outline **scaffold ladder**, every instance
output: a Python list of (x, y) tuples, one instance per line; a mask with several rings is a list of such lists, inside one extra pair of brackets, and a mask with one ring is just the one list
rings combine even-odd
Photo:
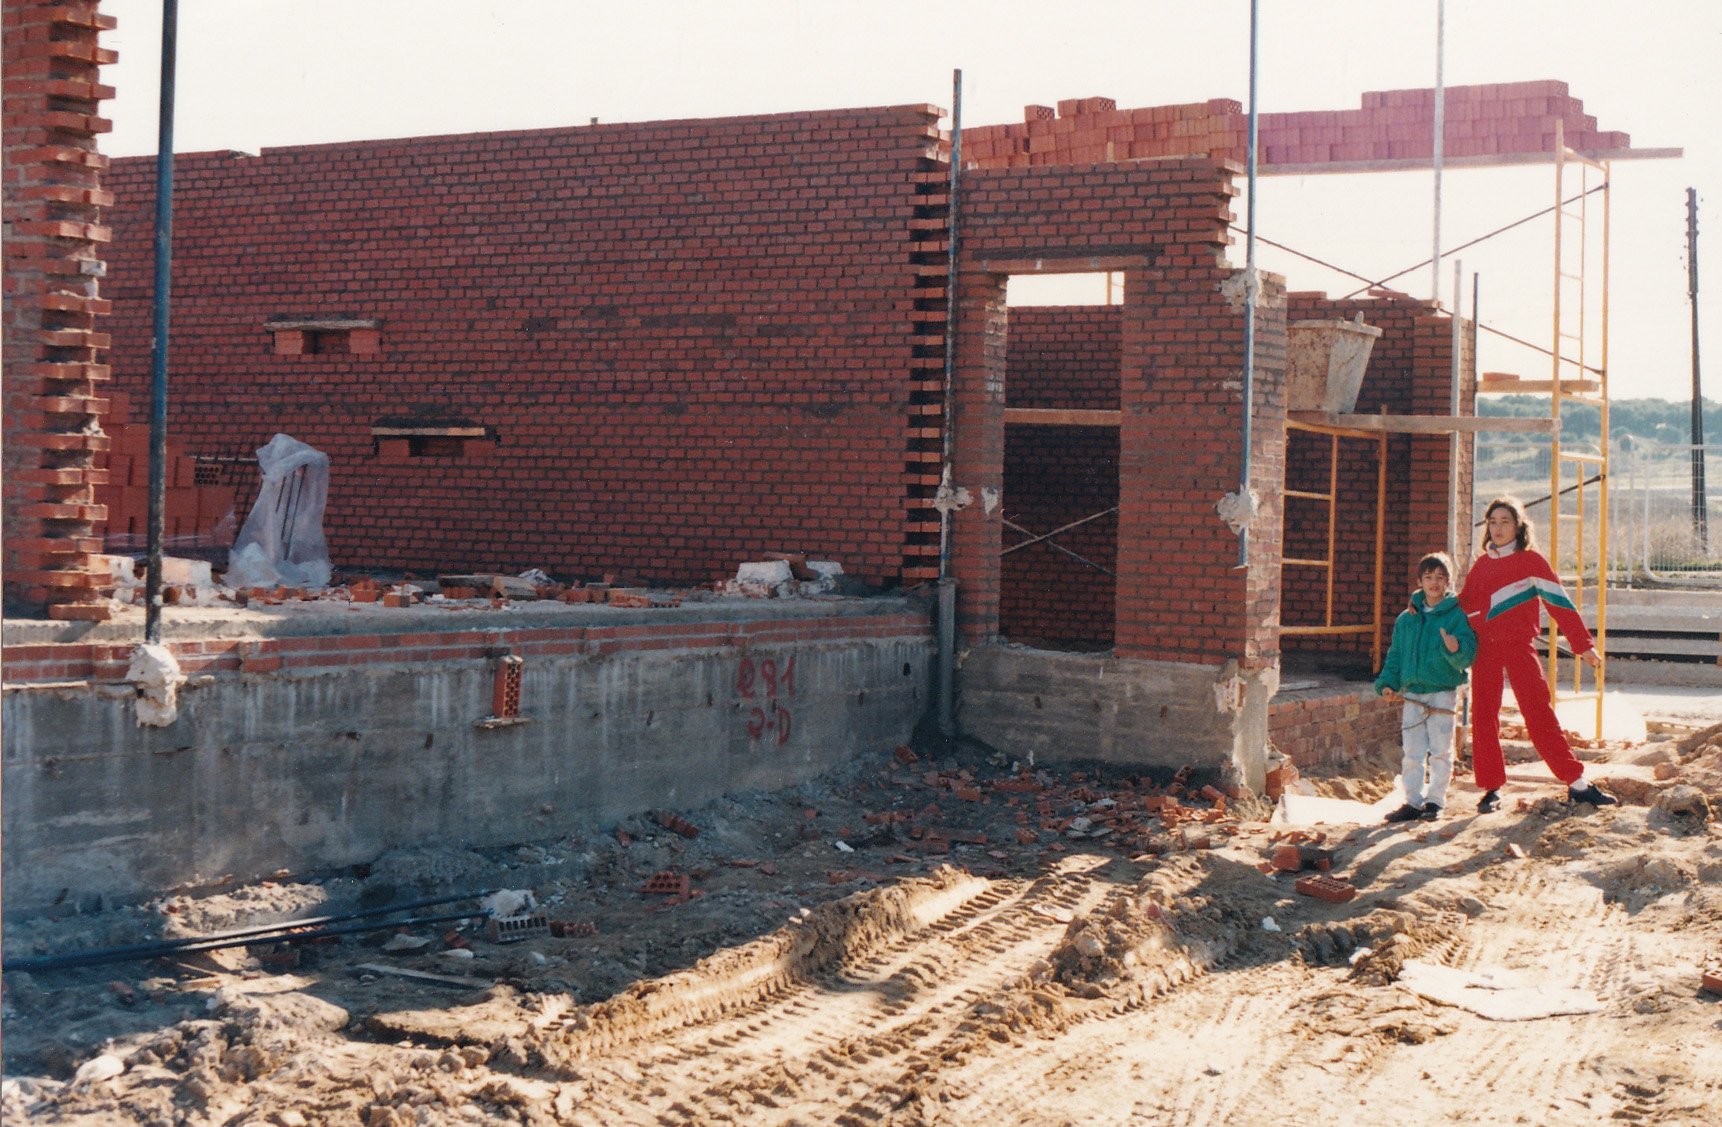
[[(1556, 120), (1554, 144), (1555, 180), (1551, 397), (1550, 504), (1547, 551), (1552, 565), (1569, 587), (1580, 613), (1593, 600), (1596, 610), (1596, 640), (1601, 653), (1606, 632), (1609, 462), (1608, 317), (1610, 191), (1608, 165), (1575, 152), (1566, 147), (1564, 123)], [(1590, 689), (1584, 687), (1582, 665), (1570, 655), (1571, 677), (1564, 681), (1554, 622), (1548, 624), (1548, 674), (1555, 701), (1594, 700), (1595, 738), (1601, 738), (1605, 668), (1595, 671)], [(1600, 415), (1597, 452), (1563, 448), (1560, 420), (1564, 404), (1596, 406)], [(1591, 318), (1585, 278), (1589, 261), (1590, 180), (1593, 172), (1600, 177), (1601, 222), (1600, 279), (1597, 317)], [(1594, 582), (1590, 582), (1586, 540), (1586, 486), (1593, 484), (1598, 492)], [(1568, 199), (1567, 178), (1575, 170), (1580, 182), (1575, 209)], [(1563, 512), (1563, 494), (1569, 490), (1575, 509)]]

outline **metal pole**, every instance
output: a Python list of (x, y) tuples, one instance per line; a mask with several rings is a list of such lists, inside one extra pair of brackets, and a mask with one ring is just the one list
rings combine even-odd
[(1688, 187), (1687, 192), (1688, 279), (1688, 290), (1691, 313), (1691, 349), (1692, 383), (1690, 438), (1692, 447), (1691, 460), (1692, 519), (1698, 550), (1702, 553), (1708, 553), (1707, 506), (1699, 334), (1697, 231), (1697, 212), (1696, 189)]
[[(1455, 418), (1460, 415), (1461, 395), (1461, 332), (1460, 315), (1463, 307), (1461, 285), (1461, 259), (1454, 262), (1453, 303), (1451, 318), (1450, 413)], [(1448, 491), (1450, 507), (1449, 551), (1459, 552), (1459, 531), (1469, 519), (1468, 511), (1462, 514), (1459, 493), (1461, 437), (1456, 429), (1449, 437), (1449, 486)]]
[(171, 274), (174, 94), (177, 41), (177, 0), (163, 0), (158, 143), (154, 229), (154, 266), (153, 319), (147, 548), (145, 642), (160, 642), (160, 628), (166, 455), (165, 450), (169, 324), (169, 294)]
[[(943, 428), (941, 490), (950, 489), (954, 448), (954, 392), (958, 329), (959, 192), (960, 188), (962, 123), (962, 71), (953, 69), (951, 149), (947, 209), (947, 300), (943, 401)], [(957, 581), (950, 575), (952, 551), (951, 538), (952, 510), (946, 505), (940, 509), (940, 546), (938, 592), (938, 689), (937, 716), (940, 733), (949, 741), (957, 737), (954, 703), (954, 665)]]
[[(1465, 541), (1455, 541), (1454, 549), (1459, 566), (1468, 570), (1472, 559), (1471, 524), (1475, 509), (1475, 473), (1477, 437), (1473, 436), (1471, 443), (1471, 465), (1470, 486), (1463, 499), (1462, 518), (1457, 526)], [(1480, 345), (1480, 285), (1478, 273), (1473, 272), (1473, 280), (1471, 310), (1471, 351), (1474, 372), (1479, 381), (1481, 377)]]
[(1437, 47), (1436, 76), (1434, 92), (1432, 154), (1433, 180), (1433, 246), (1431, 258), (1431, 301), (1439, 302), (1441, 247), (1442, 175), (1444, 151), (1444, 0), (1437, 0)]
[[(1250, 0), (1248, 137), (1247, 150), (1246, 254), (1244, 354), (1242, 397), (1242, 448), (1239, 496), (1245, 512), (1249, 512), (1253, 442), (1253, 397), (1255, 326), (1258, 291), (1256, 251), (1256, 206), (1258, 173), (1258, 0)], [(1249, 523), (1247, 519), (1239, 529), (1237, 568), (1247, 568), (1249, 560)]]
[[(942, 465), (941, 488), (949, 488), (954, 446), (954, 392), (958, 320), (958, 223), (961, 158), (961, 119), (962, 73), (960, 69), (953, 69), (953, 104), (947, 208), (947, 274), (943, 406)], [(941, 508), (939, 573), (941, 580), (949, 577), (951, 553), (950, 535), (951, 511), (947, 508)]]

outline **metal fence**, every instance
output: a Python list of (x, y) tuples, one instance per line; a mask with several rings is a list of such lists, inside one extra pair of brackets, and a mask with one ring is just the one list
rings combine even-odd
[[(1722, 445), (1690, 446), (1625, 437), (1611, 442), (1607, 569), (1609, 582), (1618, 585), (1665, 585), (1722, 589)], [(1550, 515), (1550, 445), (1536, 436), (1484, 432), (1478, 436), (1472, 542), (1480, 539), (1484, 508), (1492, 498), (1506, 493), (1524, 501), (1546, 550)], [(1578, 468), (1568, 465), (1561, 484), (1561, 554), (1554, 564), (1563, 575), (1583, 573), (1589, 583), (1599, 574), (1602, 500), (1594, 466), (1584, 467), (1585, 486), (1580, 491)], [(1703, 463), (1706, 501), (1703, 521), (1694, 519), (1693, 466), (1698, 459)]]
[[(1611, 491), (1611, 553), (1616, 581), (1663, 583), (1689, 586), (1722, 588), (1722, 445), (1693, 446), (1622, 439), (1613, 445)], [(1695, 499), (1694, 478), (1697, 466), (1702, 466), (1705, 504), (1700, 508)]]

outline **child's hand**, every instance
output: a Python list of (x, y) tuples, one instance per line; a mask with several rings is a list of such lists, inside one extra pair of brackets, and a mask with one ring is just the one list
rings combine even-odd
[(1459, 641), (1444, 628), (1440, 628), (1440, 634), (1446, 648), (1449, 653), (1454, 653), (1458, 652), (1460, 645)]
[(1393, 702), (1399, 702), (1403, 700), (1402, 694), (1394, 689), (1389, 688), (1383, 690), (1381, 695), (1386, 699)]

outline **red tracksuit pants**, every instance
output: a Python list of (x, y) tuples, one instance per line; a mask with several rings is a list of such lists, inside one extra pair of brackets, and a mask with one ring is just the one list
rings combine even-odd
[(1475, 783), (1482, 790), (1498, 790), (1506, 781), (1505, 764), (1500, 742), (1499, 715), (1503, 693), (1503, 674), (1510, 682), (1534, 747), (1556, 777), (1569, 785), (1583, 774), (1583, 765), (1575, 758), (1554, 713), (1542, 664), (1529, 642), (1481, 644), (1471, 675), (1472, 693), (1472, 749)]

